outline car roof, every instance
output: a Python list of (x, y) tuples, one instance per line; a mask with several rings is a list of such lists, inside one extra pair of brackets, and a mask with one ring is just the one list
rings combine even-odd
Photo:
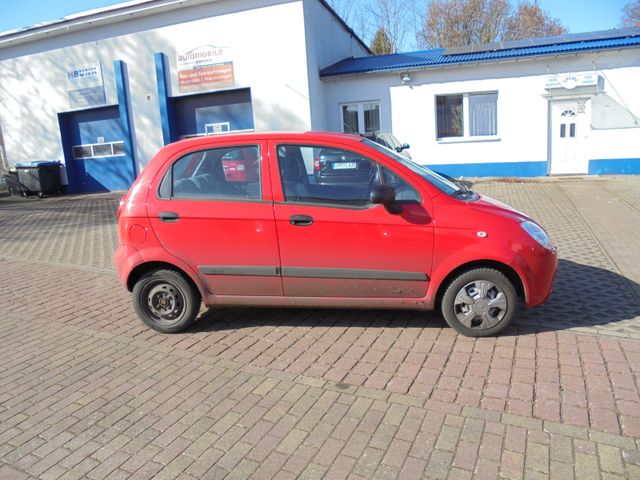
[(225, 133), (212, 135), (194, 137), (178, 141), (171, 145), (179, 145), (180, 149), (194, 145), (202, 146), (208, 144), (214, 145), (220, 142), (226, 143), (230, 141), (251, 141), (252, 139), (261, 140), (280, 139), (284, 138), (294, 140), (297, 138), (304, 141), (323, 140), (332, 140), (354, 142), (352, 141), (360, 142), (364, 137), (357, 135), (334, 132), (318, 131), (264, 131), (260, 132)]
[(265, 131), (257, 132), (228, 133), (194, 137), (168, 144), (157, 153), (140, 173), (140, 177), (146, 178), (154, 175), (158, 165), (163, 163), (167, 158), (183, 151), (201, 149), (214, 148), (218, 145), (227, 145), (231, 142), (245, 142), (269, 140), (277, 140), (287, 142), (294, 142), (298, 141), (307, 143), (317, 141), (334, 141), (339, 144), (350, 144), (355, 145), (365, 139), (361, 136), (334, 132), (312, 131)]

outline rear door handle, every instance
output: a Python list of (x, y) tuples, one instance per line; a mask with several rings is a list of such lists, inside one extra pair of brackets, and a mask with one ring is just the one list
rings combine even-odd
[(163, 222), (171, 223), (173, 222), (177, 222), (179, 219), (179, 214), (175, 212), (161, 212), (158, 214), (158, 218)]
[(313, 224), (313, 219), (311, 216), (305, 215), (294, 215), (289, 218), (290, 223), (295, 226), (309, 226)]

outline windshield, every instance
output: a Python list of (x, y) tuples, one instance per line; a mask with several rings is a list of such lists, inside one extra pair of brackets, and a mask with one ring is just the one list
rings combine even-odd
[(426, 167), (419, 165), (408, 158), (384, 146), (364, 138), (363, 143), (392, 158), (419, 175), (444, 193), (451, 195), (463, 190), (459, 186)]
[(392, 135), (388, 133), (378, 133), (377, 138), (383, 142), (380, 142), (380, 143), (392, 149), (395, 149), (403, 147), (402, 146), (396, 138)]

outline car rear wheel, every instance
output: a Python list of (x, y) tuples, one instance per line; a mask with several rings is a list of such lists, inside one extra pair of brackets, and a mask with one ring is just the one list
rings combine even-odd
[(501, 331), (511, 322), (516, 308), (517, 298), (515, 288), (509, 279), (499, 271), (491, 268), (479, 268), (464, 272), (455, 278), (448, 286), (443, 297), (441, 307), (442, 313), (448, 325), (465, 336), (478, 337), (494, 335)]
[(191, 325), (197, 316), (200, 306), (200, 295), (196, 288), (179, 273), (172, 270), (156, 270), (143, 275), (133, 287), (133, 300), (136, 313), (146, 325), (162, 333), (175, 333), (183, 331)]

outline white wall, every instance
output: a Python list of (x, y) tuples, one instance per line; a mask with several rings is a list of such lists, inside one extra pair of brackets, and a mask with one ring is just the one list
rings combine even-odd
[(122, 60), (127, 63), (135, 155), (139, 168), (145, 165), (162, 145), (154, 59), (154, 52), (164, 51), (171, 61), (171, 94), (178, 94), (175, 55), (176, 48), (192, 41), (194, 47), (207, 43), (228, 45), (233, 49), (236, 84), (240, 87), (251, 86), (256, 129), (309, 129), (311, 126), (302, 1), (223, 1), (106, 26), (54, 38), (49, 41), (37, 41), (0, 50), (0, 117), (9, 163), (39, 158), (64, 160), (56, 113), (69, 110), (65, 80), (67, 67), (100, 61), (102, 65), (107, 104), (117, 103), (113, 66), (114, 60)]
[(308, 73), (310, 97), (311, 121), (311, 128), (315, 130), (325, 130), (329, 129), (326, 114), (326, 101), (325, 86), (319, 75), (320, 70), (329, 66), (347, 57), (359, 57), (367, 55), (368, 51), (354, 36), (349, 33), (335, 16), (318, 0), (303, 0), (304, 10), (304, 20), (306, 36)]
[[(626, 128), (624, 129), (602, 130), (591, 130), (588, 135), (586, 145), (589, 159), (607, 159), (640, 158), (640, 128)], [(637, 67), (612, 68), (600, 71), (605, 75), (605, 83), (604, 92), (620, 104), (627, 107), (636, 117), (640, 118), (640, 97), (639, 93), (640, 83), (640, 52), (636, 55)]]
[(401, 84), (398, 75), (369, 75), (338, 79), (326, 78), (322, 80), (326, 86), (326, 96), (325, 109), (327, 130), (342, 132), (340, 120), (340, 105), (345, 103), (380, 102), (380, 113), (381, 131), (395, 131), (392, 121), (392, 113), (390, 89), (395, 86)]
[[(626, 50), (568, 55), (506, 62), (429, 68), (421, 71), (411, 71), (412, 80), (406, 85), (401, 84), (400, 72), (366, 74), (347, 77), (329, 77), (324, 79), (327, 89), (327, 125), (330, 130), (340, 131), (340, 104), (373, 100), (381, 101), (381, 129), (392, 131), (399, 140), (410, 144), (412, 157), (423, 164), (442, 164), (546, 161), (548, 157), (548, 93), (544, 88), (548, 74), (596, 71), (606, 76), (605, 91), (617, 100), (620, 96), (636, 115), (640, 117), (640, 97), (637, 93), (640, 82), (640, 49)], [(498, 91), (498, 140), (484, 141), (437, 141), (436, 135), (435, 95), (468, 93)], [(621, 131), (591, 131), (588, 142), (589, 158), (640, 158), (639, 128)]]
[[(434, 83), (413, 87), (405, 86), (392, 87), (391, 96), (393, 107), (392, 115), (394, 130), (401, 141), (410, 143), (413, 158), (424, 164), (445, 164), (468, 163), (543, 161), (547, 159), (547, 101), (544, 97), (544, 79), (537, 76), (479, 80), (454, 81), (457, 72), (449, 71), (430, 80)], [(498, 91), (497, 108), (497, 138), (489, 141), (467, 141), (463, 139), (436, 141), (435, 95), (449, 94)]]

